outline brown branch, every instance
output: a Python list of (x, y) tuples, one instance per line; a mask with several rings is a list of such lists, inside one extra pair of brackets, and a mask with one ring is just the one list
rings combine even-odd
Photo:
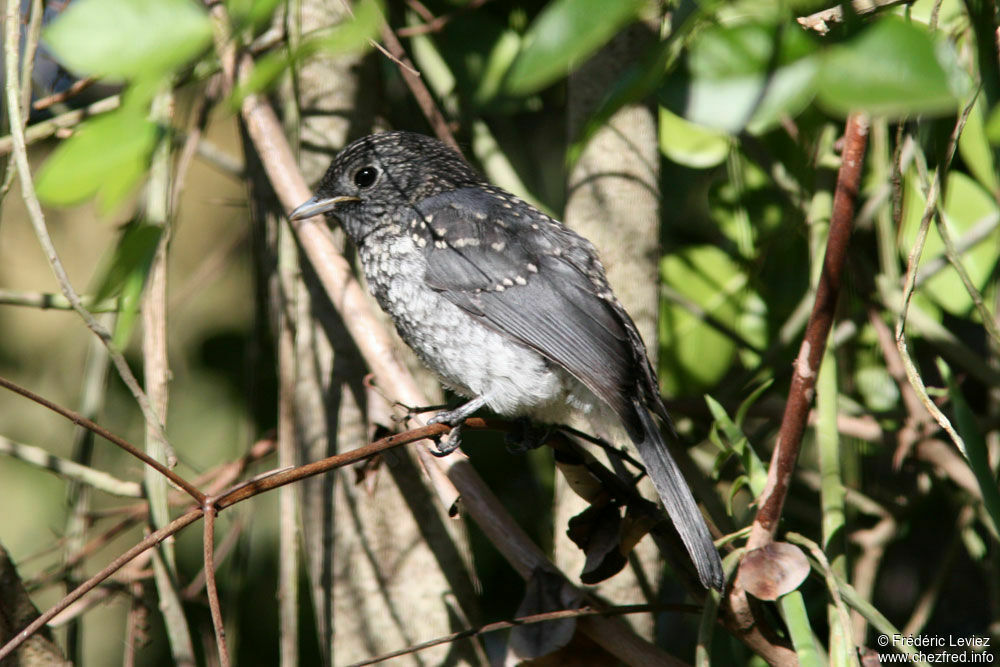
[(842, 162), (838, 175), (825, 257), (812, 311), (794, 368), (788, 399), (769, 468), (766, 486), (758, 501), (758, 509), (747, 545), (748, 550), (760, 548), (773, 540), (800, 448), (818, 371), (834, 316), (842, 280), (867, 141), (869, 123), (865, 114), (853, 113), (846, 121)]
[(118, 446), (155, 469), (177, 486), (189, 494), (198, 504), (202, 504), (205, 498), (204, 494), (196, 487), (176, 473), (138, 449), (127, 441), (105, 429), (89, 419), (76, 412), (58, 405), (31, 391), (5, 378), (0, 375), (0, 386), (23, 396), (62, 416), (71, 422), (89, 430), (99, 436)]
[(381, 29), (382, 40), (392, 56), (405, 66), (400, 66), (400, 73), (438, 138), (457, 152), (462, 153), (452, 133), (445, 118), (435, 103), (431, 93), (414, 67), (397, 36), (389, 24), (384, 22)]

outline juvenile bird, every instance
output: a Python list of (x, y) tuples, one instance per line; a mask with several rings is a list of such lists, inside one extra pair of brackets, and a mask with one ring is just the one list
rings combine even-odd
[(491, 185), (458, 154), (436, 139), (409, 132), (387, 132), (358, 139), (336, 156), (313, 197), (290, 213), (292, 221), (322, 214), (337, 218), (357, 248), (370, 290), (403, 339), (451, 390), (471, 400), (454, 410), (439, 413), (431, 420), (456, 425), (485, 405), (498, 415), (557, 421), (571, 408), (583, 411), (610, 410), (622, 424), (636, 448), (706, 587), (722, 588), (722, 563), (690, 490), (669, 453), (651, 411), (670, 424), (656, 378), (637, 328), (613, 293), (591, 242), (513, 195)]

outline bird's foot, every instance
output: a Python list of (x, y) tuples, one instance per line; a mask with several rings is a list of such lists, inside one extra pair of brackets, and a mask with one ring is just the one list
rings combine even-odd
[(443, 423), (452, 426), (452, 430), (443, 440), (438, 442), (436, 449), (432, 448), (431, 452), (437, 456), (447, 456), (460, 446), (461, 442), (460, 432), (462, 423), (477, 410), (487, 403), (486, 397), (477, 397), (454, 409), (440, 412), (428, 419), (427, 424)]
[(427, 420), (427, 424), (434, 424), (439, 423), (446, 424), (450, 426), (457, 426), (465, 419), (467, 415), (463, 413), (463, 406), (458, 407), (460, 408), (438, 412)]
[(507, 451), (513, 454), (522, 454), (528, 451), (539, 448), (547, 442), (551, 433), (552, 429), (545, 425), (536, 424), (526, 417), (521, 417), (514, 420), (514, 429), (505, 433), (504, 440)]
[[(435, 439), (434, 446), (430, 448), (431, 454), (437, 457), (444, 457), (449, 455), (461, 446), (461, 426), (458, 425), (453, 427), (449, 433), (439, 438)], [(439, 422), (433, 421), (434, 417), (429, 423), (447, 423), (443, 421)]]

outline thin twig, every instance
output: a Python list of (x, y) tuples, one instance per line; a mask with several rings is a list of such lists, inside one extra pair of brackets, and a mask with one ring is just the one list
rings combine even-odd
[(129, 442), (105, 429), (89, 419), (73, 411), (58, 405), (31, 391), (5, 378), (0, 375), (0, 386), (23, 396), (64, 417), (73, 423), (83, 427), (123, 449), (146, 464), (154, 468), (169, 479), (174, 484), (185, 491), (199, 504), (204, 503), (204, 494), (178, 474), (138, 449)]
[(0, 648), (0, 661), (9, 656), (25, 641), (64, 609), (94, 588), (135, 557), (197, 520), (202, 514), (201, 509), (195, 509), (179, 517), (163, 528), (152, 533), (136, 545), (118, 557), (107, 566), (42, 614)]
[(136, 498), (143, 497), (141, 485), (137, 482), (118, 479), (107, 473), (52, 454), (40, 447), (15, 442), (0, 435), (0, 453), (53, 472), (61, 476), (113, 495)]
[[(0, 288), (0, 305), (9, 305), (29, 307), (42, 309), (65, 310), (72, 310), (72, 306), (68, 299), (62, 294), (47, 293), (30, 291), (22, 291)], [(118, 310), (118, 299), (107, 299), (99, 302), (94, 300), (92, 296), (81, 296), (81, 300), (85, 307), (93, 313), (114, 312)]]
[[(291, 470), (287, 470), (238, 485), (220, 496), (213, 505), (218, 511), (269, 490), (364, 459), (387, 450), (449, 431), (448, 426), (436, 424), (402, 434), (390, 436), (360, 448)], [(94, 588), (140, 554), (176, 533), (202, 516), (208, 499), (203, 495), (197, 508), (189, 511), (163, 528), (152, 533), (74, 590), (0, 648), (0, 661), (9, 655), (29, 637), (65, 608)], [(477, 425), (477, 420), (469, 420), (471, 426)], [(478, 425), (483, 425), (480, 419)]]
[(613, 616), (643, 613), (671, 612), (697, 614), (702, 610), (700, 606), (687, 604), (634, 604), (601, 608), (585, 607), (576, 609), (560, 610), (518, 617), (508, 621), (499, 621), (473, 628), (469, 628), (408, 647), (376, 656), (353, 664), (348, 667), (362, 667), (382, 662), (394, 658), (412, 654), (432, 647), (479, 635), (528, 625), (569, 618), (578, 618), (590, 616)]
[(383, 22), (381, 29), (382, 39), (393, 58), (404, 66), (400, 67), (400, 72), (404, 80), (438, 138), (457, 152), (462, 153), (450, 129), (447, 121), (437, 106), (429, 90), (410, 60), (404, 48), (389, 23)]
[(208, 499), (203, 509), (204, 524), (203, 543), (203, 557), (206, 589), (221, 667), (230, 667), (229, 653), (227, 648), (225, 627), (220, 606), (215, 575), (214, 552), (214, 530), (217, 511)]
[[(93, 103), (84, 109), (70, 111), (41, 122), (36, 123), (24, 129), (24, 144), (31, 144), (50, 137), (62, 129), (73, 127), (77, 125), (88, 118), (117, 109), (121, 103), (120, 95), (114, 95)], [(13, 135), (0, 137), (0, 155), (6, 155), (14, 150), (14, 140)]]
[(910, 304), (915, 288), (917, 269), (932, 219), (938, 210), (938, 204), (942, 174), (947, 172), (955, 153), (959, 138), (979, 94), (973, 96), (958, 119), (951, 135), (944, 159), (935, 169), (927, 189), (925, 206), (916, 238), (909, 254), (903, 292), (902, 306), (896, 323), (895, 334), (896, 344), (902, 358), (907, 378), (923, 404), (941, 427), (949, 436), (963, 454), (967, 456), (964, 441), (938, 406), (930, 399), (923, 381), (909, 353), (905, 332), (906, 322)]
[(471, 0), (454, 11), (440, 16), (435, 17), (423, 4), (415, 0), (411, 0), (408, 4), (425, 22), (424, 24), (400, 28), (397, 32), (397, 36), (405, 38), (440, 32), (451, 20), (462, 14), (478, 8), (490, 0)]
[(36, 110), (44, 110), (53, 105), (62, 103), (90, 87), (92, 85), (98, 81), (95, 77), (86, 77), (81, 79), (76, 80), (70, 87), (65, 90), (37, 100), (32, 104), (32, 108)]

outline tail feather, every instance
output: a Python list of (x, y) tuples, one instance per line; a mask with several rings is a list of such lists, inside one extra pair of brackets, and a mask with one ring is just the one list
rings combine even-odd
[(678, 467), (669, 453), (658, 428), (648, 410), (637, 400), (633, 404), (642, 426), (643, 437), (634, 441), (656, 490), (694, 563), (701, 581), (707, 588), (722, 589), (724, 578), (721, 561), (703, 517), (689, 488)]

